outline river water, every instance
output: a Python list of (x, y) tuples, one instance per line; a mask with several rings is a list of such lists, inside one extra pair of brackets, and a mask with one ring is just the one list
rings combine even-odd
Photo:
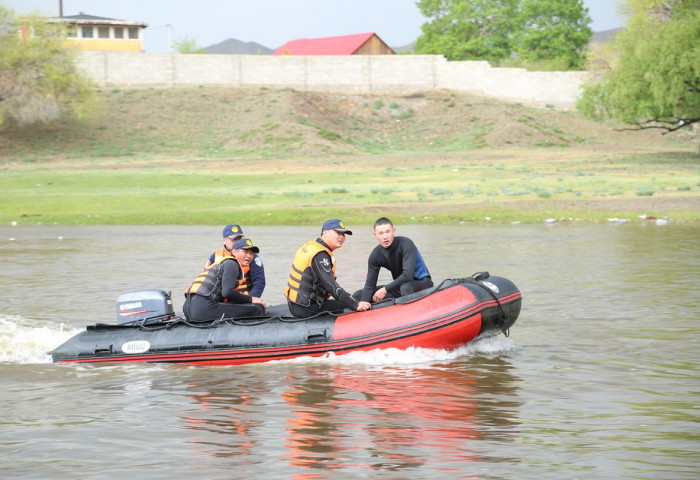
[[(0, 277), (4, 292), (0, 305), (0, 470), (2, 478), (107, 479), (130, 477), (142, 479), (357, 478), (402, 479), (700, 479), (700, 337), (697, 326), (700, 315), (700, 225), (629, 224), (592, 225), (398, 226), (398, 232), (416, 240), (436, 282), (485, 270), (512, 279), (523, 292), (523, 311), (510, 333), (449, 352), (425, 350), (375, 352), (232, 367), (53, 365), (46, 353), (91, 323), (116, 321), (116, 296), (129, 291), (156, 288), (172, 290), (176, 311), (182, 307), (182, 293), (220, 242), (220, 227), (0, 227)], [(269, 305), (282, 302), (282, 290), (295, 248), (318, 234), (318, 229), (306, 227), (244, 228), (261, 250), (269, 282), (264, 297)], [(369, 226), (363, 226), (337, 251), (339, 282), (350, 291), (362, 287), (368, 252), (376, 245)]]

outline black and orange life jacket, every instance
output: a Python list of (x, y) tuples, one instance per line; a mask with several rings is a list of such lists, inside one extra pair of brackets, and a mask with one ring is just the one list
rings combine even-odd
[[(243, 278), (239, 280), (238, 284), (236, 288), (239, 292), (244, 294), (248, 294), (252, 288), (252, 282), (251, 277), (249, 272), (250, 268), (249, 266), (243, 266), (239, 264), (243, 273)], [(224, 247), (223, 246), (214, 252), (214, 262), (222, 258), (234, 257), (233, 253)]]
[[(230, 261), (239, 262), (232, 256), (225, 256), (217, 259), (209, 266), (204, 269), (194, 280), (185, 293), (188, 294), (196, 294), (212, 298), (219, 302), (224, 301), (222, 294), (223, 262)], [(239, 284), (245, 277), (242, 273), (238, 280)], [(244, 270), (239, 265), (240, 271)]]

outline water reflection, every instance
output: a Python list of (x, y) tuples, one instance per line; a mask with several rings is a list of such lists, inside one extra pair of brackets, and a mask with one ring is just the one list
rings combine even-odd
[[(226, 368), (169, 366), (63, 366), (36, 362), (18, 349), (43, 353), (64, 340), (58, 324), (70, 331), (98, 321), (114, 322), (115, 297), (124, 292), (146, 288), (172, 289), (176, 309), (181, 307), (182, 293), (219, 241), (220, 227), (64, 227), (0, 228), (0, 282), (5, 290), (0, 307), (0, 398), (4, 408), (0, 466), (5, 478), (42, 478), (48, 470), (57, 479), (135, 475), (145, 479), (179, 476), (202, 479), (259, 476), (279, 478), (437, 478), (455, 477), (560, 479), (565, 478), (698, 478), (697, 396), (700, 376), (700, 332), (695, 325), (700, 317), (700, 225), (626, 225), (400, 226), (400, 232), (414, 238), (437, 280), (484, 270), (513, 279), (524, 294), (523, 312), (511, 332), (512, 347), (402, 362), (392, 358), (363, 362), (354, 360), (287, 362)], [(247, 229), (263, 250), (268, 280), (267, 301), (279, 304), (294, 249), (318, 232), (307, 227)], [(367, 255), (376, 242), (361, 226), (338, 254), (340, 282), (350, 289), (359, 288), (365, 272)]]
[[(508, 360), (484, 357), (476, 362), (466, 361), (420, 368), (390, 367), (371, 369), (350, 365), (319, 365), (278, 367), (274, 371), (287, 373), (277, 381), (259, 376), (229, 377), (197, 375), (187, 396), (198, 405), (183, 420), (187, 428), (202, 433), (190, 440), (199, 455), (225, 457), (259, 455), (260, 449), (276, 452), (294, 472), (305, 470), (291, 478), (313, 478), (309, 472), (330, 469), (344, 471), (359, 469), (398, 471), (423, 466), (434, 469), (480, 461), (478, 442), (485, 440), (507, 441), (518, 437), (516, 417), (520, 404), (517, 395), (517, 379)], [(280, 437), (278, 446), (270, 445), (270, 439)]]

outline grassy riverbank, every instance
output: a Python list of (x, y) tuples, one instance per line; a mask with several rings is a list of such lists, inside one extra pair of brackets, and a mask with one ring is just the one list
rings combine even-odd
[(573, 112), (538, 109), (447, 91), (409, 95), (339, 95), (260, 89), (193, 88), (102, 91), (101, 113), (84, 125), (68, 123), (23, 131), (7, 125), (0, 130), (0, 224), (218, 224), (234, 221), (250, 225), (318, 224), (324, 218), (338, 216), (353, 224), (368, 223), (386, 213), (401, 223), (514, 222), (541, 222), (545, 217), (600, 222), (612, 217), (638, 219), (638, 215), (667, 216), (682, 222), (700, 219), (700, 183), (696, 140), (683, 133), (665, 137), (656, 132), (619, 132), (611, 126), (583, 121)]

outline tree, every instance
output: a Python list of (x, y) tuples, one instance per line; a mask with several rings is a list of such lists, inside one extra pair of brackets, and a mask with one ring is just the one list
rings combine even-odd
[(596, 83), (585, 86), (577, 107), (586, 116), (600, 121), (608, 118), (621, 121), (638, 129), (658, 128), (668, 133), (700, 122), (700, 0), (628, 0), (622, 6), (630, 14), (627, 29), (619, 34), (615, 40), (620, 52), (619, 61)]
[(422, 14), (430, 20), (422, 26), (422, 35), (417, 38), (415, 52), (421, 54), (440, 54), (451, 60), (470, 60), (475, 59), (496, 61), (510, 55), (512, 48), (512, 33), (516, 26), (518, 0), (418, 0), (417, 5)]
[(585, 59), (586, 48), (593, 33), (589, 26), (591, 20), (588, 14), (588, 9), (583, 6), (582, 0), (523, 0), (520, 9), (519, 29), (515, 34), (514, 49), (520, 59), (526, 63), (548, 63), (560, 66), (564, 69), (577, 69), (581, 67)]
[(64, 48), (65, 28), (61, 24), (48, 22), (45, 18), (37, 17), (16, 19), (13, 12), (0, 5), (0, 86), (0, 124), (9, 119), (13, 119), (20, 126), (57, 120), (62, 114), (74, 114), (80, 117), (91, 110), (94, 94), (90, 80), (77, 70), (74, 59), (74, 52)]
[(581, 0), (420, 0), (416, 3), (422, 14), (428, 18), (416, 43), (416, 53), (444, 55), (448, 60), (488, 60), (494, 63), (542, 67), (566, 69), (580, 68), (585, 58), (585, 50), (592, 34), (589, 24), (591, 20)]
[(202, 54), (206, 53), (205, 49), (197, 45), (197, 40), (190, 37), (186, 36), (176, 41), (175, 41), (173, 46), (176, 51), (181, 54)]

